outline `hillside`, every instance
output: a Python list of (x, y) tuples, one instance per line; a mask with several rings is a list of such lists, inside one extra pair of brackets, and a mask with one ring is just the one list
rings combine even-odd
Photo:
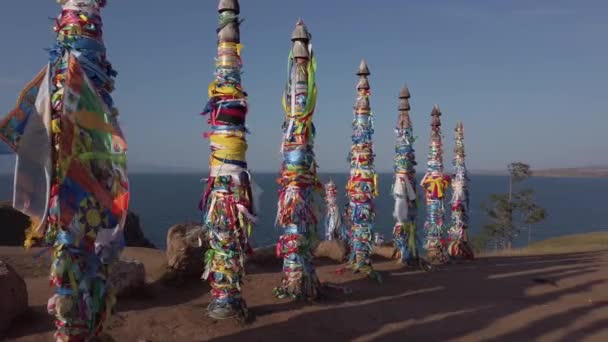
[(589, 167), (567, 168), (544, 169), (538, 170), (533, 170), (534, 176), (543, 177), (570, 177), (593, 178), (604, 178), (608, 177), (608, 166), (600, 166), (598, 167)]

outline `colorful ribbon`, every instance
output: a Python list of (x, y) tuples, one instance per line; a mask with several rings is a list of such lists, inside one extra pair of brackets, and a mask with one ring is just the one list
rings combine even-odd
[(50, 50), (50, 64), (22, 91), (16, 108), (0, 124), (0, 137), (18, 153), (14, 206), (32, 217), (32, 225), (26, 234), (26, 247), (43, 241), (54, 248), (50, 282), (56, 288), (55, 295), (49, 299), (47, 307), (56, 318), (56, 338), (60, 341), (84, 341), (100, 334), (108, 320), (115, 301), (108, 279), (109, 269), (117, 261), (124, 244), (122, 231), (127, 214), (129, 199), (129, 186), (126, 169), (126, 143), (117, 121), (118, 112), (109, 93), (113, 90), (116, 73), (106, 59), (102, 33), (100, 10), (106, 3), (101, 0), (59, 0), (62, 10), (54, 28), (57, 35), (55, 44)]
[(426, 191), (426, 195), (431, 198), (436, 199), (443, 199), (450, 183), (450, 179), (449, 176), (440, 175), (436, 174), (431, 174), (424, 178), (421, 185)]
[(283, 136), (281, 148), (283, 159), (280, 175), (277, 181), (280, 186), (276, 223), (284, 229), (284, 234), (280, 236), (277, 246), (277, 257), (283, 258), (283, 275), (280, 286), (274, 289), (275, 296), (279, 298), (291, 297), (296, 299), (315, 300), (319, 297), (320, 285), (312, 260), (312, 246), (317, 237), (318, 210), (314, 200), (314, 194), (323, 188), (317, 176), (317, 167), (314, 156), (314, 144), (315, 128), (312, 121), (316, 100), (316, 61), (305, 25), (299, 20), (294, 31), (293, 45), (288, 58), (288, 80), (283, 97), (283, 108), (286, 115), (283, 125)]
[(358, 96), (354, 108), (354, 117), (352, 125), (353, 130), (351, 150), (348, 157), (350, 164), (350, 176), (347, 183), (346, 190), (349, 201), (347, 210), (350, 233), (349, 239), (350, 245), (350, 254), (348, 265), (355, 272), (362, 272), (373, 278), (380, 280), (379, 276), (373, 269), (371, 258), (373, 243), (373, 228), (375, 220), (375, 210), (373, 200), (378, 194), (378, 188), (377, 175), (374, 168), (374, 157), (372, 137), (374, 132), (374, 123), (369, 101), (370, 89), (368, 80), (369, 70), (366, 64), (363, 60), (358, 70), (359, 81), (357, 85)]
[[(247, 169), (246, 155), (247, 147), (246, 135), (247, 95), (241, 85), (241, 72), (242, 62), (240, 53), (242, 48), (239, 39), (238, 1), (221, 1), (219, 10), (218, 39), (215, 80), (208, 87), (209, 100), (201, 115), (209, 115), (208, 122), (212, 130), (204, 135), (210, 139), (209, 178), (199, 206), (203, 213), (202, 222), (208, 234), (210, 247), (204, 256), (205, 270), (202, 278), (210, 281), (212, 300), (207, 309), (208, 315), (213, 318), (220, 319), (232, 317), (243, 318), (247, 317), (247, 307), (241, 293), (241, 286), (243, 282), (245, 255), (251, 253), (249, 238), (256, 218), (253, 203), (252, 180)], [(229, 7), (222, 8), (223, 4)]]
[(400, 112), (395, 130), (397, 135), (395, 147), (394, 168), (395, 176), (392, 190), (395, 201), (393, 216), (396, 222), (393, 231), (394, 242), (399, 252), (399, 261), (404, 264), (414, 261), (419, 258), (418, 247), (418, 234), (416, 230), (417, 206), (416, 182), (415, 167), (417, 164), (415, 157), (413, 129), (409, 113), (410, 108), (409, 101), (410, 96), (408, 88), (404, 87), (401, 91), (399, 97), (399, 110)]
[(347, 238), (342, 236), (343, 234), (343, 225), (339, 207), (337, 201), (337, 188), (335, 183), (331, 179), (325, 186), (326, 215), (325, 220), (325, 235), (327, 240), (332, 240), (336, 239), (341, 240)]
[(449, 255), (454, 258), (461, 257), (468, 259), (474, 259), (474, 254), (468, 242), (468, 236), (467, 232), (469, 219), (468, 213), (469, 205), (469, 193), (468, 184), (469, 180), (465, 162), (464, 129), (460, 121), (455, 128), (455, 143), (453, 164), (454, 170), (452, 181), (451, 218), (451, 225), (448, 233), (450, 240), (450, 244), (448, 250)]
[(431, 132), (430, 147), (427, 162), (427, 171), (421, 182), (421, 186), (425, 189), (425, 197), (427, 209), (427, 215), (425, 224), (426, 236), (425, 248), (427, 251), (427, 256), (432, 263), (442, 263), (446, 261), (447, 256), (445, 242), (445, 229), (444, 218), (445, 212), (443, 204), (443, 200), (445, 196), (445, 192), (450, 183), (450, 177), (443, 174), (443, 150), (442, 146), (440, 112), (439, 107), (434, 105), (431, 115)]

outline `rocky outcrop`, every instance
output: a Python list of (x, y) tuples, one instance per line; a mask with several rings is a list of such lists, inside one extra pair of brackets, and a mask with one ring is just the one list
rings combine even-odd
[(23, 214), (12, 207), (10, 202), (0, 202), (0, 229), (2, 233), (0, 235), (0, 246), (22, 246), (25, 239), (25, 232), (30, 225), (30, 220), (28, 216)]
[(110, 275), (110, 282), (116, 292), (117, 296), (125, 296), (133, 294), (142, 289), (145, 285), (146, 274), (144, 264), (136, 260), (120, 260), (117, 264), (112, 267)]
[(395, 259), (398, 250), (396, 249), (392, 243), (393, 242), (385, 242), (385, 243), (378, 245), (374, 245), (372, 250), (372, 254), (387, 259)]
[(10, 265), (0, 260), (0, 335), (10, 326), (11, 321), (27, 311), (28, 307), (28, 295), (25, 281), (20, 277)]
[(169, 230), (167, 236), (167, 247), (166, 252), (168, 272), (169, 278), (177, 277), (181, 278), (186, 277), (200, 277), (204, 270), (204, 266), (203, 262), (204, 254), (208, 248), (208, 244), (200, 224), (194, 223), (184, 223), (172, 226)]
[(316, 258), (328, 258), (336, 262), (341, 263), (345, 261), (347, 257), (348, 250), (348, 246), (344, 241), (340, 240), (326, 240), (319, 242), (313, 251), (313, 256)]
[(134, 214), (133, 212), (129, 212), (125, 223), (124, 232), (125, 242), (128, 247), (136, 247), (157, 248), (144, 236), (138, 215)]
[(276, 252), (276, 245), (269, 246), (256, 248), (255, 248), (251, 254), (247, 256), (246, 260), (247, 264), (252, 264), (268, 266), (271, 265), (281, 265), (284, 259), (277, 257)]
[[(0, 235), (0, 246), (22, 246), (25, 239), (25, 232), (30, 225), (30, 220), (28, 216), (13, 208), (9, 201), (4, 201), (0, 203), (0, 228), (2, 232)], [(136, 247), (157, 248), (144, 236), (138, 215), (129, 211), (125, 224), (124, 231), (125, 242), (128, 247)]]

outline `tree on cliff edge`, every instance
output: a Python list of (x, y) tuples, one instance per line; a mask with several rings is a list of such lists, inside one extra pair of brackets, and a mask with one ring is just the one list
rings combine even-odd
[(519, 162), (515, 162), (508, 165), (509, 177), (509, 186), (508, 193), (504, 194), (491, 194), (489, 203), (485, 203), (482, 207), (488, 216), (490, 222), (484, 225), (481, 235), (475, 239), (475, 244), (478, 250), (489, 245), (493, 245), (495, 249), (511, 249), (513, 242), (523, 229), (527, 228), (529, 231), (528, 242), (530, 239), (530, 232), (532, 225), (540, 222), (546, 218), (546, 210), (539, 205), (534, 200), (534, 190), (530, 188), (523, 189), (519, 191), (514, 190), (515, 185), (533, 175), (528, 164)]

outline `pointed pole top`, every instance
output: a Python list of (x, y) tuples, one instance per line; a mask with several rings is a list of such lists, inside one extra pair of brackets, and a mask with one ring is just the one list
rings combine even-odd
[(366, 90), (370, 89), (370, 87), (369, 82), (367, 78), (360, 78), (358, 83), (357, 84), (357, 89), (366, 89)]
[(303, 18), (299, 18), (293, 31), (292, 34), (291, 40), (294, 41), (299, 40), (306, 41), (310, 40), (310, 34), (307, 29), (302, 19)]
[(218, 12), (223, 13), (221, 12), (227, 11), (231, 11), (236, 13), (234, 14), (240, 14), (240, 10), (239, 1), (237, 0), (220, 0), (218, 6)]
[(86, 1), (78, 0), (58, 0), (57, 3), (64, 9), (68, 9), (81, 11), (90, 14), (98, 14), (100, 9), (106, 6), (106, 0), (90, 0)]
[(360, 63), (359, 68), (357, 72), (357, 75), (361, 76), (365, 76), (370, 75), (370, 72), (367, 64), (365, 60), (363, 58)]
[(410, 94), (409, 90), (407, 86), (407, 84), (403, 84), (405, 85), (400, 89), (399, 96), (400, 99), (408, 99), (410, 98)]
[(442, 114), (440, 108), (438, 107), (440, 106), (436, 104), (432, 106), (434, 107), (433, 108), (431, 114), (433, 116), (440, 116)]
[(302, 61), (302, 59), (310, 59), (309, 43), (311, 36), (306, 27), (301, 17), (299, 19), (292, 33), (291, 39), (292, 43), (292, 53), (293, 57)]

